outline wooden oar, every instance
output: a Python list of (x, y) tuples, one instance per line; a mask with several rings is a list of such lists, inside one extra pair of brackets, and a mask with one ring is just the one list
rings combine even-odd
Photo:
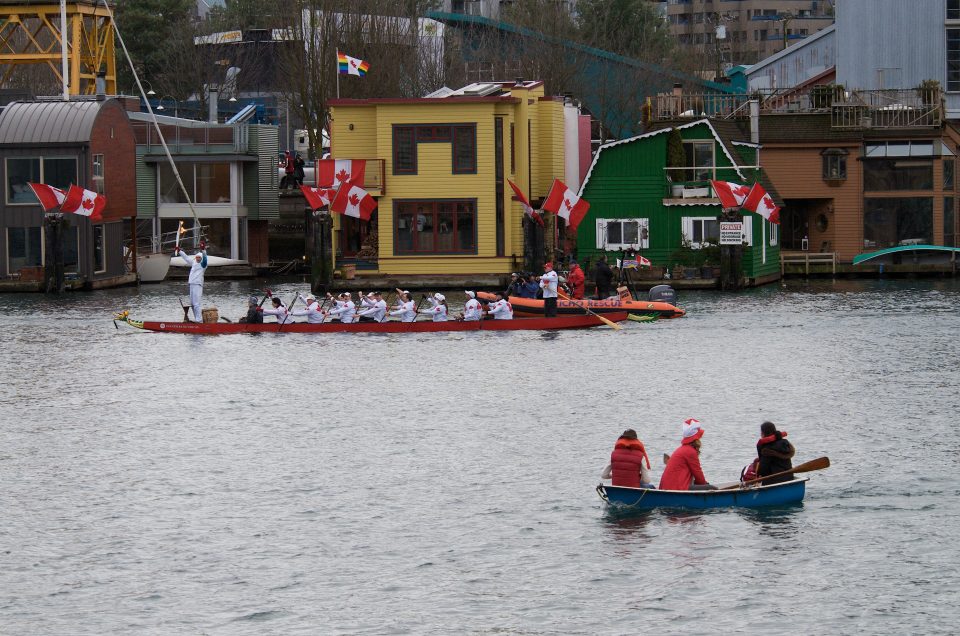
[(283, 325), (286, 324), (288, 317), (290, 320), (292, 323), (292, 316), (290, 316), (290, 312), (298, 300), (299, 298), (299, 294), (296, 294), (290, 305), (286, 307), (287, 313), (283, 320), (278, 327), (278, 334), (282, 329)]
[(810, 472), (827, 468), (831, 465), (828, 457), (821, 457), (796, 466), (788, 470), (779, 472), (749, 480), (735, 485), (722, 488), (724, 490), (738, 489), (757, 482), (776, 477), (794, 473), (799, 473)]
[(575, 304), (589, 314), (597, 318), (616, 330), (621, 330), (622, 326), (594, 312), (577, 300), (570, 297), (564, 293), (558, 291), (558, 295), (562, 295), (563, 298)]

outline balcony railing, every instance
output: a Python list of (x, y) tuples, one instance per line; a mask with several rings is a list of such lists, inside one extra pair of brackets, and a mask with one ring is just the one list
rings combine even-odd
[[(194, 126), (173, 125), (162, 123), (159, 126), (165, 141), (171, 152), (179, 154), (206, 154), (215, 152), (246, 153), (248, 149), (249, 129), (245, 124), (225, 125), (209, 124)], [(152, 123), (135, 120), (132, 124), (137, 144), (145, 146), (148, 153), (162, 151), (160, 137)]]
[(844, 91), (842, 87), (820, 85), (801, 89), (762, 91), (739, 95), (703, 93), (699, 94), (679, 93), (660, 94), (651, 99), (651, 119), (656, 120), (705, 117), (728, 119), (749, 118), (749, 101), (758, 100), (761, 114), (780, 113), (830, 113), (832, 127), (850, 129), (877, 128), (933, 128), (942, 126), (944, 114), (942, 91), (937, 88)]

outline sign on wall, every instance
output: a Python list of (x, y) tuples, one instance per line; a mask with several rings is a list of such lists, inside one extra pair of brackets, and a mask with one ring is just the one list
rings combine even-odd
[(743, 241), (743, 222), (720, 222), (720, 245), (740, 245)]

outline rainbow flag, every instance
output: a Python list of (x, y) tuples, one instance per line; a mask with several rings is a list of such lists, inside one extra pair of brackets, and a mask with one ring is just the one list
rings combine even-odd
[(354, 75), (364, 77), (369, 69), (369, 63), (361, 59), (357, 58), (351, 57), (337, 50), (338, 66), (338, 73), (342, 75)]

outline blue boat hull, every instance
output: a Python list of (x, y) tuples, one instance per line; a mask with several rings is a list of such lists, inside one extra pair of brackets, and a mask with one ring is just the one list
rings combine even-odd
[(693, 491), (673, 491), (624, 487), (601, 484), (596, 489), (603, 499), (613, 506), (639, 510), (659, 508), (699, 509), (740, 508), (751, 508), (786, 505), (801, 502), (805, 493), (806, 478), (772, 485), (733, 490)]

